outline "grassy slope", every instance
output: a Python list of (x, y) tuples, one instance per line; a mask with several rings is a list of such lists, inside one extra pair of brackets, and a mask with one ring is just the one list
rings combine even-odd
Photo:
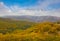
[(39, 23), (35, 23), (23, 21), (16, 21), (8, 19), (2, 19), (1, 17), (0, 22), (0, 41), (60, 41), (60, 23), (58, 22), (59, 23), (55, 22), (57, 23), (53, 22), (55, 23), (49, 22), (45, 22)]
[(33, 22), (21, 21), (16, 20), (18, 21), (9, 19), (0, 18), (0, 33), (4, 33), (9, 32), (7, 33), (11, 32), (11, 33), (16, 30), (24, 30), (32, 26), (33, 25), (35, 24)]

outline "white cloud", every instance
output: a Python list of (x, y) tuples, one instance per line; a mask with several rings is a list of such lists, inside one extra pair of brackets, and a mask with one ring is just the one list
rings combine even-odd
[(53, 4), (60, 3), (60, 0), (44, 0), (41, 4), (39, 0), (38, 4), (36, 8), (38, 7), (38, 9), (44, 9), (42, 10), (47, 9), (47, 6)]
[[(38, 5), (36, 7), (32, 7), (30, 8), (30, 7), (29, 8), (23, 8), (16, 5), (12, 6), (9, 8), (9, 7), (7, 7), (3, 2), (0, 2), (0, 16), (6, 16), (6, 15), (9, 15), (10, 16), (10, 15), (17, 15), (17, 16), (20, 16), (20, 15), (45, 16), (48, 15), (48, 16), (51, 15), (51, 16), (60, 16), (60, 9), (59, 10), (58, 9), (57, 10), (52, 10), (52, 11), (46, 11), (43, 9), (46, 8), (50, 4), (58, 2), (57, 0), (54, 0), (52, 1), (52, 0), (49, 0), (49, 1), (47, 0), (42, 3), (41, 3), (41, 5)], [(54, 2), (53, 2), (54, 1)]]

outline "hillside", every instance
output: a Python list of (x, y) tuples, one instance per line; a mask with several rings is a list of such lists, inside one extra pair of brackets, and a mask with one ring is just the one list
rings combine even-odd
[(16, 30), (24, 30), (32, 26), (33, 25), (35, 24), (33, 22), (23, 21), (14, 20), (6, 18), (0, 18), (0, 33), (6, 34), (7, 33), (11, 32), (11, 33)]
[(19, 20), (18, 22), (18, 20), (14, 20), (6, 18), (0, 18), (0, 41), (60, 41), (60, 22), (59, 21), (57, 22), (41, 22), (37, 23), (33, 22), (23, 21)]
[(23, 35), (27, 35), (24, 37), (29, 37), (29, 40), (31, 37), (33, 41), (60, 41), (60, 22), (41, 22), (43, 23), (39, 23), (34, 26), (33, 26), (29, 28), (20, 34)]

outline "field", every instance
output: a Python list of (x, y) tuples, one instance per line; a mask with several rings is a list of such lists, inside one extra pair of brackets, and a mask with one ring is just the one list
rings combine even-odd
[(0, 18), (0, 41), (60, 41), (60, 22), (42, 22), (38, 23), (32, 22), (23, 21), (19, 21), (7, 19)]

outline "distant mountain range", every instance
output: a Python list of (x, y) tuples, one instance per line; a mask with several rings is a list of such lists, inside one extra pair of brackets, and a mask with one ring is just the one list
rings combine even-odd
[(27, 16), (6, 16), (3, 18), (9, 18), (15, 20), (19, 20), (26, 21), (37, 22), (49, 21), (52, 22), (59, 21), (60, 19), (60, 17), (52, 16), (29, 16), (25, 15)]

